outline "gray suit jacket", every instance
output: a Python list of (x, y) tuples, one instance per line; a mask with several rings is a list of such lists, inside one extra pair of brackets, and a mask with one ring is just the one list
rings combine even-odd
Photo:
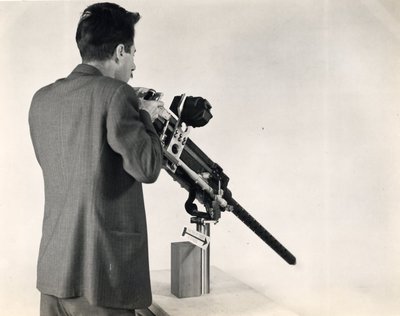
[(30, 131), (37, 159), (43, 171), (45, 194), (45, 206), (41, 244), (39, 252), (37, 286), (41, 292), (63, 298), (79, 296), (85, 296), (91, 304), (120, 308), (139, 308), (151, 305), (151, 293), (149, 277), (147, 234), (144, 203), (141, 183), (150, 183), (156, 180), (160, 171), (162, 159), (162, 149), (148, 113), (138, 109), (138, 99), (133, 89), (124, 82), (103, 76), (95, 67), (81, 64), (67, 77), (39, 90), (33, 98), (29, 115)]

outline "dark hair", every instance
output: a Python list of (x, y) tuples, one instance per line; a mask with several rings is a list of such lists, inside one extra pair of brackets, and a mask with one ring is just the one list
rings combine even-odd
[(133, 45), (134, 29), (135, 24), (139, 21), (140, 17), (139, 13), (130, 12), (116, 4), (110, 3), (96, 3), (86, 8), (82, 14), (77, 28), (76, 37), (76, 41), (83, 61), (91, 61), (95, 60), (102, 61), (111, 58), (116, 47), (120, 44), (124, 44), (124, 48), (126, 52), (130, 53), (131, 46)]

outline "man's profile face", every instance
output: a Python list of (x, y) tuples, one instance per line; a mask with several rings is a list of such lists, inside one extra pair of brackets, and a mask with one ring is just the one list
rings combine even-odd
[(125, 82), (127, 82), (132, 78), (132, 74), (136, 67), (134, 61), (134, 56), (136, 51), (135, 46), (133, 43), (130, 50), (130, 54), (124, 50), (121, 57), (120, 55), (119, 58), (119, 65), (116, 70), (115, 74), (115, 78)]

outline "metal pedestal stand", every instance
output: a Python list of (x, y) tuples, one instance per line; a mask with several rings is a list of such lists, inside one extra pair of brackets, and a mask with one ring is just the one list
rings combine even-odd
[[(210, 293), (210, 243), (206, 249), (201, 249), (200, 260), (201, 282), (201, 295)], [(196, 230), (201, 233), (209, 237), (210, 235), (210, 223), (201, 218), (193, 217), (191, 219), (191, 223), (196, 223)]]
[(171, 293), (180, 298), (199, 296), (210, 293), (210, 247), (209, 243), (210, 229), (210, 222), (198, 217), (191, 217), (191, 223), (196, 224), (196, 231), (185, 228), (183, 235), (187, 234), (191, 241), (171, 243)]

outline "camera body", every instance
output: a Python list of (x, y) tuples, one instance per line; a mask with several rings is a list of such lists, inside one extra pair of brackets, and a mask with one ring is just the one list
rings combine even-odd
[[(179, 121), (184, 123), (188, 126), (193, 127), (201, 127), (206, 125), (212, 117), (211, 110), (211, 106), (209, 102), (205, 99), (201, 97), (185, 96), (184, 94), (180, 96), (175, 96), (170, 107), (170, 111), (179, 117)], [(158, 100), (162, 97), (162, 93), (158, 92), (153, 89), (149, 89), (144, 98), (146, 100)]]

